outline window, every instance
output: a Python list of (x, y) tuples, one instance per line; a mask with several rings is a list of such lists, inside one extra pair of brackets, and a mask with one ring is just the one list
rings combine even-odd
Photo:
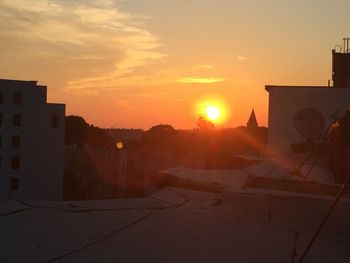
[(13, 104), (18, 105), (20, 105), (22, 102), (22, 94), (19, 92), (14, 92), (13, 95)]
[(13, 178), (11, 178), (11, 191), (18, 191), (19, 189), (19, 178), (15, 177)]
[(17, 127), (21, 126), (21, 114), (17, 113), (16, 113), (14, 114), (13, 115), (13, 126)]
[(3, 93), (4, 92), (0, 91), (0, 104), (3, 104)]
[(15, 170), (19, 169), (20, 167), (20, 157), (18, 156), (13, 156), (11, 160), (11, 168)]
[(0, 126), (2, 126), (2, 114), (0, 112)]
[(51, 127), (59, 127), (59, 122), (60, 118), (59, 120), (59, 115), (52, 115), (51, 118)]
[(2, 135), (0, 135), (0, 148), (2, 145)]
[(15, 148), (19, 148), (20, 146), (20, 135), (13, 135), (12, 138), (12, 147)]

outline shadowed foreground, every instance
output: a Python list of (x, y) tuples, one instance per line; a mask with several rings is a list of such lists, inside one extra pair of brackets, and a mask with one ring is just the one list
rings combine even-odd
[[(247, 191), (243, 190), (237, 191), (231, 187), (220, 193), (211, 193), (171, 187), (167, 187), (146, 198), (71, 202), (4, 201), (0, 203), (0, 223), (2, 252), (0, 256), (0, 262), (179, 262), (296, 262), (331, 203), (332, 198), (294, 193), (252, 190)], [(304, 262), (349, 262), (350, 254), (350, 202), (345, 198), (339, 205), (314, 245)]]

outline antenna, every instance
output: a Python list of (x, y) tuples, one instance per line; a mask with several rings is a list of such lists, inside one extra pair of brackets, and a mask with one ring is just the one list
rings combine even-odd
[(337, 53), (341, 53), (342, 51), (342, 45), (335, 45), (335, 50)]
[(350, 39), (348, 36), (347, 38), (343, 38), (343, 47), (344, 53), (349, 53), (350, 49), (349, 48), (349, 43)]

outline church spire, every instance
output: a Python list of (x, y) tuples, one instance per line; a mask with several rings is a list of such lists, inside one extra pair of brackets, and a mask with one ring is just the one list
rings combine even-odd
[(258, 128), (258, 122), (257, 122), (254, 110), (254, 109), (253, 107), (251, 114), (247, 123), (247, 127), (250, 131), (251, 130)]

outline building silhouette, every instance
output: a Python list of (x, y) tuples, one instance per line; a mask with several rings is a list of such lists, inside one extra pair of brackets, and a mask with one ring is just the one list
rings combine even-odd
[(47, 86), (37, 85), (36, 81), (5, 80), (0, 79), (0, 144), (0, 199), (14, 199), (23, 198), (49, 200), (61, 200), (63, 191), (64, 149), (64, 126), (65, 104), (54, 104), (46, 102), (47, 96)]
[(253, 131), (257, 129), (258, 128), (258, 124), (255, 113), (254, 109), (253, 108), (251, 114), (247, 123), (247, 129)]
[[(332, 50), (333, 68), (332, 77), (334, 86), (330, 86), (330, 82), (327, 86), (288, 86), (266, 85), (265, 88), (269, 94), (268, 135), (267, 144), (269, 153), (285, 154), (289, 154), (293, 152), (293, 145), (300, 144), (314, 144), (323, 139), (329, 126), (337, 119), (343, 116), (350, 103), (350, 51), (346, 40), (340, 50)], [(303, 135), (305, 133), (317, 135), (311, 140)], [(313, 116), (317, 117), (317, 121)]]
[(332, 78), (334, 87), (345, 88), (350, 88), (350, 55), (349, 42), (350, 38), (344, 38), (343, 40), (344, 42), (342, 48), (341, 46), (339, 50), (334, 49), (333, 51), (332, 49)]

